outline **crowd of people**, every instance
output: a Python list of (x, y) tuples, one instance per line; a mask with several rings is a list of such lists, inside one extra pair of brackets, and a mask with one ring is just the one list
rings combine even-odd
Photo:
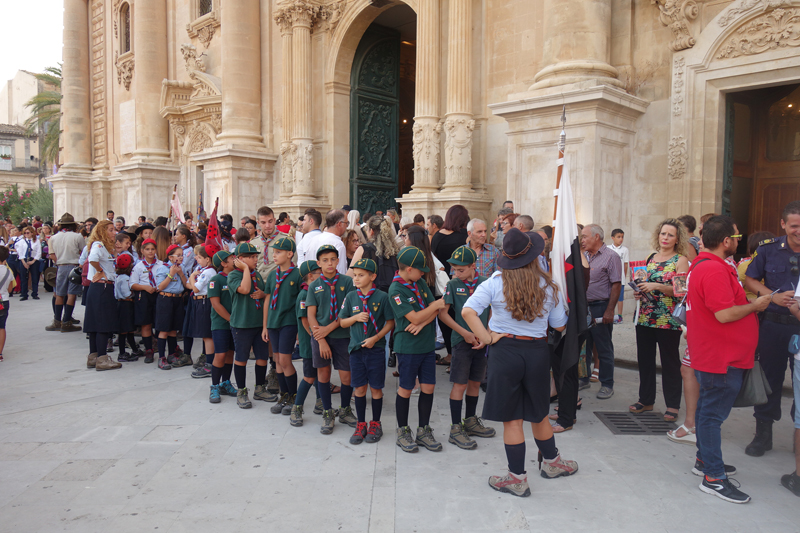
[[(631, 413), (653, 412), (656, 399), (656, 350), (660, 356), (666, 421), (678, 422), (682, 394), (686, 398), (685, 421), (667, 435), (670, 440), (698, 447), (692, 472), (703, 477), (700, 489), (737, 504), (751, 499), (728, 479), (737, 469), (722, 462), (720, 429), (757, 357), (772, 391), (766, 403), (755, 407), (756, 435), (745, 453), (757, 457), (772, 449), (772, 424), (781, 418), (780, 393), (786, 366), (800, 356), (789, 344), (800, 331), (800, 309), (794, 297), (800, 275), (800, 201), (789, 204), (781, 215), (785, 236), (753, 231), (742, 260), (734, 262), (742, 237), (730, 217), (708, 214), (698, 222), (690, 215), (665, 219), (653, 230), (651, 254), (634, 270), (621, 228), (613, 229), (608, 246), (603, 228), (595, 223), (579, 227), (590, 328), (581, 338), (582, 357), (571, 369), (562, 368), (552, 333), (565, 330), (567, 319), (562, 294), (550, 276), (553, 227), (535, 225), (533, 216), (515, 212), (513, 202), (505, 202), (493, 222), (470, 217), (466, 207), (454, 205), (441, 215), (402, 217), (394, 210), (363, 215), (347, 206), (323, 214), (310, 208), (296, 221), (265, 206), (235, 225), (231, 214), (212, 221), (188, 212), (171, 231), (171, 219), (140, 217), (132, 226), (109, 210), (104, 220), (77, 221), (67, 212), (54, 225), (38, 219), (0, 226), (0, 294), (0, 362), (11, 295), (37, 299), (40, 274), (52, 293), (53, 318), (46, 331), (85, 332), (89, 342), (88, 368), (111, 371), (141, 359), (164, 371), (192, 365), (192, 378), (211, 378), (209, 402), (220, 403), (222, 396), (235, 397), (238, 408), (253, 408), (252, 400), (272, 403), (271, 413), (286, 415), (290, 426), (303, 426), (308, 393), (315, 391), (314, 414), (321, 415), (320, 432), (332, 435), (337, 421), (354, 429), (350, 444), (375, 443), (384, 435), (381, 420), (387, 368), (398, 378), (396, 445), (406, 452), (443, 450), (430, 425), (437, 364), (449, 373), (451, 424), (447, 442), (467, 451), (478, 447), (477, 439), (494, 437), (497, 431), (482, 420), (501, 422), (509, 472), (489, 478), (491, 488), (519, 496), (530, 495), (525, 466), (524, 422), (531, 422), (542, 477), (551, 478), (576, 474), (578, 465), (557, 453), (554, 434), (571, 430), (577, 422), (580, 392), (598, 382), (597, 399), (606, 400), (614, 396), (614, 325), (622, 321), (625, 286), (633, 291), (639, 391)], [(781, 483), (800, 497), (798, 471), (782, 477)], [(411, 397), (417, 397), (418, 420), (415, 432), (409, 422)], [(253, 359), (255, 380), (251, 397), (245, 367)], [(73, 315), (79, 296), (85, 311), (82, 325)], [(800, 369), (793, 366), (796, 398), (800, 398)], [(486, 393), (482, 416), (476, 410), (481, 389)], [(795, 414), (795, 442), (800, 441), (800, 414)], [(201, 339), (200, 357), (193, 358), (194, 339)], [(337, 370), (340, 386), (331, 385), (332, 370)], [(681, 338), (685, 333), (688, 349), (680, 354)], [(371, 419), (366, 419), (369, 390)]]

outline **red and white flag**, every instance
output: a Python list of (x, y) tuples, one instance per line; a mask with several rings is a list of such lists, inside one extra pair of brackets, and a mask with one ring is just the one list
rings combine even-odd
[(177, 194), (177, 184), (173, 191), (172, 199), (170, 203), (175, 218), (183, 224), (187, 223), (186, 222), (184, 216), (184, 212), (181, 205), (180, 200)]

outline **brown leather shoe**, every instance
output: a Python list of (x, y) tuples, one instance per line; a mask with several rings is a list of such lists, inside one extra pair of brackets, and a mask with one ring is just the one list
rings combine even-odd
[(47, 331), (57, 331), (61, 330), (62, 326), (62, 322), (54, 319), (51, 325), (46, 326), (45, 329)]
[(82, 329), (80, 326), (74, 325), (72, 321), (62, 321), (60, 330), (62, 333), (71, 332), (81, 331)]
[(96, 366), (97, 353), (90, 353), (88, 356), (87, 364), (87, 368), (95, 368)]
[(95, 369), (98, 371), (108, 370), (121, 368), (122, 364), (112, 359), (107, 355), (97, 357)]

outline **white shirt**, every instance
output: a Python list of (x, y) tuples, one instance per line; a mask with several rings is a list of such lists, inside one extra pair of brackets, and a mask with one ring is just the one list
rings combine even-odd
[(322, 232), (314, 234), (310, 233), (304, 241), (310, 241), (305, 248), (306, 252), (306, 260), (316, 260), (318, 249), (324, 245), (333, 245), (339, 251), (339, 262), (336, 270), (343, 275), (347, 273), (346, 249), (344, 244), (340, 237), (330, 232)]
[[(622, 276), (621, 281), (623, 285), (627, 282), (625, 268), (626, 264), (630, 265), (629, 264), (629, 251), (627, 247), (623, 245), (618, 247), (613, 244), (607, 246), (617, 253), (620, 257), (622, 265)], [(630, 268), (627, 269), (630, 270)]]
[(195, 295), (207, 295), (208, 286), (210, 281), (217, 273), (214, 268), (208, 267), (209, 268), (202, 269), (200, 274), (196, 277), (194, 285), (196, 290), (194, 292)]
[[(9, 293), (8, 288), (11, 282), (14, 281), (14, 276), (9, 267), (5, 265), (0, 265), (0, 281), (4, 281), (0, 286), (0, 299), (6, 303), (9, 299)], [(5, 277), (5, 280), (2, 279)]]
[(87, 275), (87, 279), (91, 281), (94, 277), (97, 271), (91, 263), (94, 262), (98, 262), (107, 279), (110, 281), (114, 281), (116, 276), (113, 256), (106, 249), (100, 241), (94, 241), (91, 246), (88, 257), (88, 261), (90, 262)]
[(317, 257), (308, 257), (308, 247), (312, 242), (314, 238), (321, 233), (321, 230), (315, 229), (303, 235), (301, 240), (296, 241), (297, 251), (297, 259), (296, 263), (298, 266), (309, 259), (315, 260)]
[(20, 237), (15, 246), (19, 260), (25, 260), (29, 244), (31, 251), (31, 259), (36, 260), (41, 259), (41, 245), (36, 238), (29, 240)]
[[(131, 281), (131, 285), (149, 285), (155, 287), (158, 285), (151, 282), (147, 270), (147, 265), (145, 265), (144, 260), (140, 260), (135, 265), (132, 270), (130, 277)], [(156, 258), (154, 258), (155, 263), (151, 268), (150, 273), (152, 274), (155, 282), (155, 274), (158, 268), (162, 263)]]

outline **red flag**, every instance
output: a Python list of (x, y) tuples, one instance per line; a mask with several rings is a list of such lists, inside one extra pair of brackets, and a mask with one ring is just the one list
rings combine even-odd
[(224, 249), (219, 230), (219, 223), (217, 217), (218, 197), (215, 202), (214, 208), (209, 218), (208, 223), (206, 237), (204, 244), (208, 245), (212, 245), (216, 247), (218, 251)]

